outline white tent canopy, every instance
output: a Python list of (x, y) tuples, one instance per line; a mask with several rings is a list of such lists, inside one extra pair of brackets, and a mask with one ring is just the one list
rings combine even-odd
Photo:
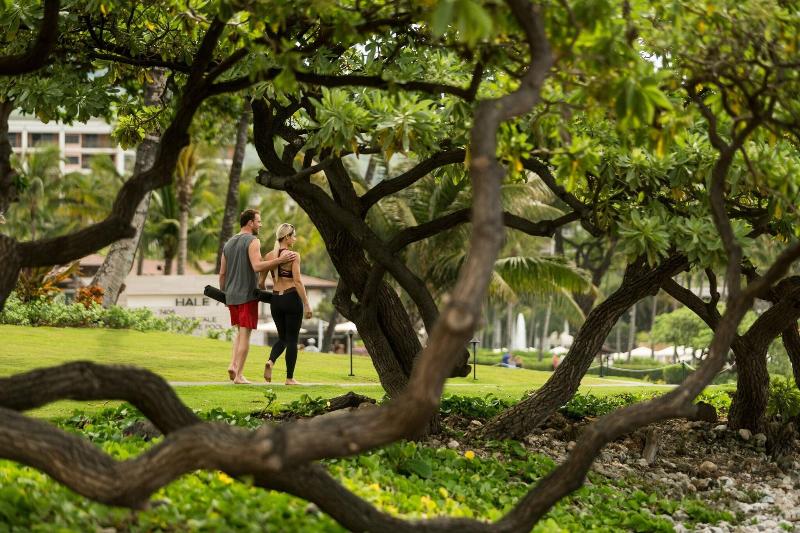
[(565, 354), (569, 352), (569, 349), (565, 347), (561, 346), (556, 346), (550, 350), (553, 354), (560, 355), (561, 355)]
[(359, 334), (358, 333), (356, 325), (352, 322), (347, 322), (337, 324), (334, 328), (336, 332), (341, 333), (347, 333), (351, 331), (355, 334)]

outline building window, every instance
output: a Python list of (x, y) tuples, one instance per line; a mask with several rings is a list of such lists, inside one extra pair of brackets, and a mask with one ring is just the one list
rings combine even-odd
[(70, 145), (79, 145), (80, 143), (80, 134), (65, 134), (65, 144)]
[(29, 133), (29, 145), (34, 147), (38, 146), (53, 145), (58, 145), (58, 133)]
[(83, 134), (82, 139), (82, 147), (87, 148), (111, 148), (111, 140), (110, 135), (106, 134)]
[(92, 165), (94, 161), (98, 161), (105, 160), (104, 162), (113, 162), (112, 156), (107, 154), (85, 154), (85, 153), (81, 155), (81, 169), (91, 169)]
[(81, 159), (79, 155), (68, 155), (65, 157), (66, 163), (67, 165), (72, 166), (77, 166), (81, 164)]
[(17, 132), (12, 132), (8, 133), (8, 140), (12, 148), (16, 148), (21, 146), (21, 134)]

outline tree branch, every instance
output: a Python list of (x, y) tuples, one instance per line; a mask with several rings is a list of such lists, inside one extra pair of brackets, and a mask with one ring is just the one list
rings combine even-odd
[(443, 166), (463, 162), (466, 154), (465, 149), (453, 149), (438, 152), (429, 158), (419, 163), (411, 169), (396, 177), (384, 180), (368, 191), (361, 198), (361, 217), (364, 218), (371, 207), (385, 197), (410, 186), (434, 170)]
[(0, 57), (0, 75), (11, 76), (26, 74), (37, 70), (44, 66), (57, 39), (60, 0), (43, 0), (44, 10), (43, 17), (36, 40), (27, 52), (22, 54)]

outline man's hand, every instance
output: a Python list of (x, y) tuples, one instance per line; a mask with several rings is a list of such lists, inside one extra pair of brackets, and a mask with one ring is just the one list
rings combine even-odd
[(293, 261), (297, 259), (298, 255), (297, 253), (293, 251), (289, 251), (288, 253), (283, 254), (278, 258), (281, 264)]

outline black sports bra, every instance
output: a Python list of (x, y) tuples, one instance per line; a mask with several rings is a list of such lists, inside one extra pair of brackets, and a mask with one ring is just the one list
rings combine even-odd
[[(293, 278), (293, 273), (291, 269), (287, 270), (283, 270), (282, 265), (279, 265), (277, 271), (278, 271), (278, 275), (279, 277), (288, 278)], [(278, 257), (280, 257), (281, 253), (287, 249), (279, 249), (278, 253)]]

